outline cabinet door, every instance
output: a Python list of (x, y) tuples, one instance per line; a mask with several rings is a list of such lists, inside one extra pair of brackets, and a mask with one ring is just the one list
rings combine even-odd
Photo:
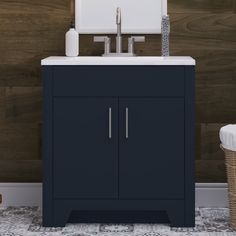
[(119, 106), (120, 137), (119, 156), (119, 198), (142, 199), (180, 199), (184, 198), (184, 111), (184, 98), (128, 98), (126, 99), (120, 99)]
[(117, 166), (118, 144), (117, 136), (118, 122), (118, 104), (117, 99), (101, 98), (87, 98), (65, 97), (54, 98), (54, 125), (53, 129), (54, 149), (53, 171), (54, 179), (54, 198), (61, 198), (113, 198), (117, 198), (118, 180)]

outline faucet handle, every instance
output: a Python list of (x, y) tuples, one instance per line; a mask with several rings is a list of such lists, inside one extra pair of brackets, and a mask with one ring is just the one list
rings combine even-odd
[(130, 53), (134, 54), (134, 43), (137, 42), (145, 42), (145, 36), (133, 36), (129, 38), (128, 41), (128, 53)]
[(104, 54), (108, 54), (110, 53), (111, 43), (111, 39), (109, 37), (105, 36), (94, 36), (94, 42), (104, 42)]
[(110, 38), (106, 36), (105, 36), (94, 36), (94, 42), (106, 42), (104, 41)]
[(130, 40), (133, 40), (133, 42), (145, 42), (145, 36), (132, 36), (131, 35)]

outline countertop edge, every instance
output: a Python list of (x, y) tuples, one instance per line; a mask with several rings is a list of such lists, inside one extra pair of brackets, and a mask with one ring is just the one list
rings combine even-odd
[(125, 61), (119, 61), (119, 58), (116, 58), (115, 61), (108, 61), (108, 58), (104, 61), (99, 61), (100, 59), (96, 61), (97, 58), (90, 59), (85, 57), (80, 57), (81, 61), (77, 60), (74, 60), (78, 58), (57, 57), (57, 58), (53, 57), (49, 57), (42, 60), (41, 61), (41, 65), (44, 66), (55, 66), (60, 65), (58, 66), (69, 65), (73, 66), (80, 65), (92, 65), (90, 66), (96, 65), (107, 66), (111, 65), (112, 66), (117, 65), (117, 66), (121, 65), (125, 66), (134, 65), (141, 65), (139, 66), (145, 65), (149, 66), (148, 65), (152, 66), (157, 65), (174, 65), (191, 66), (195, 66), (196, 64), (196, 60), (190, 57), (178, 57), (159, 59), (160, 60), (154, 62), (154, 58), (152, 62), (150, 57), (147, 61), (144, 56), (144, 60), (133, 61), (129, 61), (130, 58), (123, 58), (121, 59)]

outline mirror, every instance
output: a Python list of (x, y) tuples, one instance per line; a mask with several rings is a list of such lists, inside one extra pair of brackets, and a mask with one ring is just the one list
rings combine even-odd
[(161, 23), (162, 15), (167, 15), (167, 0), (75, 0), (75, 10), (76, 30), (81, 34), (115, 34), (117, 29), (116, 28), (116, 11), (117, 7), (121, 7), (122, 21), (122, 34), (161, 34)]

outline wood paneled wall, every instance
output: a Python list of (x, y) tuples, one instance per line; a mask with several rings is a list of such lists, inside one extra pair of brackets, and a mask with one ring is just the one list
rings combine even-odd
[[(0, 7), (0, 182), (34, 182), (41, 181), (42, 170), (41, 151), (42, 103), (42, 86), (40, 60), (45, 57), (52, 55), (64, 55), (64, 35), (68, 28), (71, 19), (70, 0), (0, 0)], [(196, 173), (198, 182), (225, 182), (225, 175), (224, 158), (219, 146), (218, 132), (220, 127), (227, 123), (236, 123), (236, 7), (235, 0), (169, 0), (169, 12), (171, 19), (171, 55), (189, 55), (197, 59), (196, 76)], [(146, 44), (139, 44), (137, 50), (140, 55), (160, 55), (160, 36), (148, 35)], [(100, 55), (103, 49), (101, 44), (93, 44), (91, 35), (82, 35), (80, 41), (81, 55)]]

